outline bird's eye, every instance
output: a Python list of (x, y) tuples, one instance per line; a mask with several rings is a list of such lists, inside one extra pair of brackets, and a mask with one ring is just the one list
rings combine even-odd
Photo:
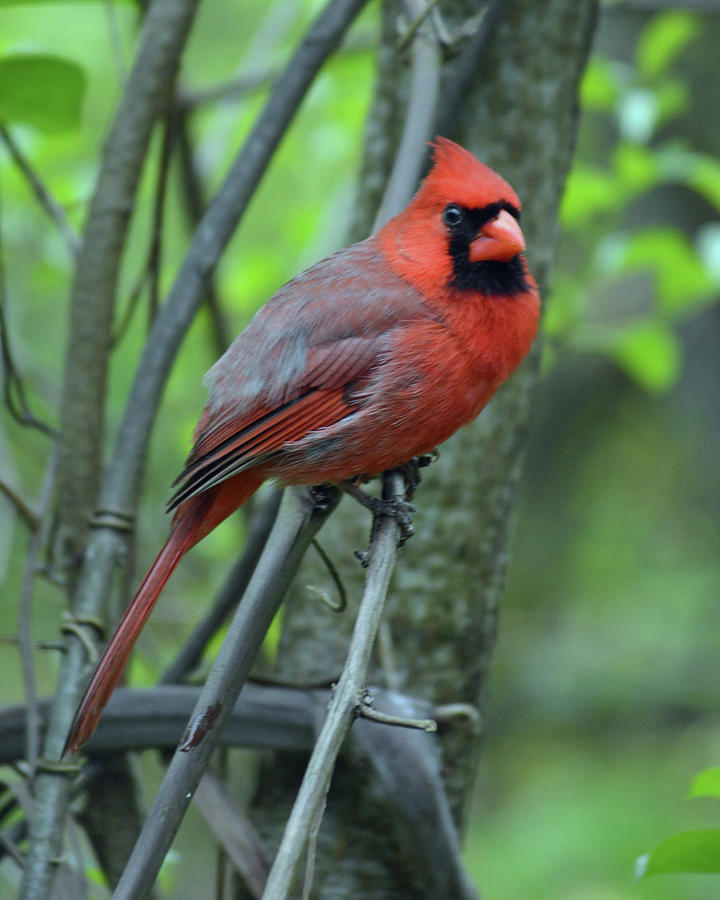
[(448, 226), (452, 228), (457, 227), (462, 221), (464, 217), (464, 213), (462, 208), (455, 204), (449, 204), (444, 210), (442, 214), (442, 221)]

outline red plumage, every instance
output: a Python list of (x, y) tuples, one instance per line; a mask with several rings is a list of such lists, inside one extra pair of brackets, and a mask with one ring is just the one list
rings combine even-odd
[(357, 475), (374, 475), (433, 449), (479, 413), (500, 385), (526, 355), (536, 334), (540, 300), (522, 254), (525, 244), (518, 222), (520, 203), (513, 189), (498, 175), (453, 141), (437, 138), (433, 166), (409, 206), (369, 239), (333, 254), (278, 290), (209, 372), (209, 399), (194, 435), (195, 443), (169, 505), (175, 512), (169, 539), (156, 558), (112, 637), (80, 705), (65, 747), (73, 753), (91, 737), (134, 643), (160, 593), (183, 554), (249, 498), (267, 477), (289, 484), (339, 483)]

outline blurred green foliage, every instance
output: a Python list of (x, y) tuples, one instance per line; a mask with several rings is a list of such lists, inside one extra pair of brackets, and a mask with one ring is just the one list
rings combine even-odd
[[(654, 16), (639, 34), (632, 61), (618, 61), (598, 53), (587, 68), (582, 85), (582, 101), (585, 112), (606, 118), (605, 132), (617, 136), (599, 164), (579, 157), (570, 176), (562, 205), (561, 222), (572, 235), (580, 253), (573, 266), (572, 277), (560, 279), (546, 318), (547, 333), (582, 351), (606, 354), (649, 391), (665, 391), (674, 384), (681, 370), (682, 346), (676, 327), (715, 298), (720, 281), (716, 259), (719, 252), (717, 231), (706, 232), (704, 241), (691, 241), (680, 226), (667, 224), (625, 227), (629, 208), (664, 184), (681, 184), (704, 196), (718, 210), (719, 161), (689, 148), (675, 135), (664, 139), (657, 134), (687, 111), (690, 100), (687, 86), (672, 67), (701, 32), (698, 15), (688, 11), (673, 10)], [(654, 289), (647, 302), (630, 311), (623, 309), (599, 322), (587, 314), (588, 298), (611, 291), (635, 272), (651, 278)]]
[[(584, 78), (578, 152), (562, 206), (562, 234), (546, 316), (545, 379), (537, 401), (492, 681), (487, 746), (477, 791), (477, 816), (469, 833), (468, 858), (487, 896), (563, 900), (713, 898), (720, 890), (716, 876), (671, 874), (634, 882), (633, 861), (678, 829), (710, 837), (670, 840), (667, 855), (651, 852), (645, 872), (699, 871), (697, 849), (716, 853), (702, 871), (716, 871), (717, 799), (678, 803), (692, 771), (718, 763), (718, 631), (720, 627), (720, 515), (720, 383), (717, 377), (720, 274), (719, 136), (712, 126), (720, 20), (679, 9), (655, 15), (617, 8), (603, 13), (595, 54)], [(514, 875), (509, 879), (508, 846), (516, 852)]]
[[(584, 79), (578, 156), (563, 200), (561, 242), (545, 319), (545, 375), (537, 401), (490, 702), (487, 746), (467, 841), (467, 859), (487, 897), (607, 900), (712, 897), (718, 882), (677, 876), (633, 883), (633, 860), (677, 829), (717, 825), (715, 805), (678, 809), (677, 801), (692, 771), (717, 763), (717, 637), (720, 626), (719, 415), (717, 349), (720, 272), (720, 140), (707, 109), (718, 91), (716, 57), (720, 20), (679, 9), (652, 16), (619, 9), (604, 13), (598, 48)], [(377, 8), (367, 10), (347, 46), (323, 71), (281, 147), (217, 273), (216, 285), (232, 334), (289, 276), (344, 243), (373, 79)], [(0, 117), (79, 232), (100, 152), (137, 37), (138, 11), (132, 3), (0, 2)], [(272, 78), (317, 8), (317, 3), (212, 0), (201, 5), (179, 82), (189, 99), (223, 88), (193, 108), (189, 128), (206, 197), (218, 185), (254, 118)], [(62, 371), (72, 254), (0, 143), (0, 253), (12, 350), (35, 412), (54, 424)], [(204, 395), (200, 377), (219, 353), (205, 310), (187, 337), (165, 394), (148, 465), (137, 565), (142, 570), (166, 533), (161, 510), (174, 472), (180, 469)], [(155, 681), (199, 612), (194, 598), (212, 593), (241, 542), (237, 522), (228, 522), (185, 559), (134, 655), (129, 678), (138, 685)], [(0, 434), (0, 478), (34, 503), (50, 449), (44, 435), (21, 428), (3, 412)], [(134, 288), (144, 280), (160, 149), (159, 134), (144, 173), (122, 275), (117, 324), (124, 320)], [(27, 534), (1, 497), (0, 572), (4, 580), (4, 635), (13, 637)], [(109, 401), (109, 438), (121, 413), (149, 316), (146, 287), (114, 353)], [(171, 283), (192, 229), (179, 196), (180, 172), (170, 168), (159, 279), (161, 295)], [(202, 895), (201, 867), (180, 867), (176, 858), (194, 859), (199, 841), (190, 821), (164, 876), (174, 897)], [(41, 579), (36, 593), (34, 633), (38, 641), (56, 636), (64, 601), (61, 591)], [(22, 699), (17, 649), (0, 644), (0, 703)], [(41, 692), (52, 691), (56, 660), (46, 651), (36, 654)], [(251, 74), (245, 89), (234, 80)]]

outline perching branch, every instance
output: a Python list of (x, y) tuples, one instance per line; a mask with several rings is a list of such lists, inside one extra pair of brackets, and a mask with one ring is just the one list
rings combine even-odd
[[(380, 622), (396, 558), (400, 532), (397, 520), (387, 515), (381, 515), (373, 522), (373, 537), (370, 547), (365, 592), (358, 612), (344, 669), (332, 697), (327, 716), (315, 745), (266, 885), (264, 900), (285, 900), (290, 894), (297, 866), (316, 819), (321, 812), (338, 754), (360, 705), (372, 649)], [(383, 475), (383, 499), (390, 502), (401, 500), (405, 492), (401, 473), (394, 470)]]

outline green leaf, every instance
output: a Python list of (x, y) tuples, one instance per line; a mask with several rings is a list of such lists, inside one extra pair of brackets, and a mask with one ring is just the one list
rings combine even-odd
[(652, 188), (660, 179), (660, 167), (655, 153), (646, 147), (641, 145), (627, 142), (622, 142), (617, 145), (613, 159), (614, 168), (623, 181), (626, 191), (631, 192), (640, 192)]
[(623, 207), (626, 199), (623, 192), (623, 186), (614, 175), (601, 169), (581, 164), (576, 164), (568, 177), (561, 205), (560, 218), (563, 225), (572, 226), (581, 224), (601, 213), (619, 210)]
[(609, 112), (613, 110), (617, 101), (620, 89), (615, 69), (607, 58), (594, 55), (589, 62), (583, 75), (580, 88), (581, 104), (584, 109), (589, 109), (601, 112)]
[(710, 156), (698, 155), (694, 159), (694, 165), (690, 168), (688, 183), (720, 211), (720, 161)]
[(689, 793), (689, 797), (716, 797), (720, 798), (720, 767), (713, 767), (701, 771), (695, 778), (691, 786)]
[(649, 269), (654, 274), (657, 284), (657, 299), (662, 310), (672, 316), (689, 312), (709, 301), (715, 286), (714, 281), (686, 236), (678, 229), (670, 227), (653, 227), (634, 233), (627, 239), (620, 257), (620, 269), (625, 271)]
[(672, 64), (679, 54), (700, 31), (698, 17), (691, 12), (679, 10), (672, 10), (655, 16), (645, 28), (639, 39), (636, 52), (637, 67), (640, 75), (647, 79), (653, 79), (667, 70)]
[(638, 320), (637, 322), (618, 330), (610, 344), (610, 354), (616, 361), (633, 379), (650, 392), (657, 393), (667, 390), (675, 383), (680, 372), (682, 352), (679, 342), (674, 332), (664, 321), (656, 319)]
[(6, 123), (21, 122), (33, 126), (42, 131), (51, 133), (78, 127), (80, 123), (82, 106), (86, 89), (86, 77), (83, 69), (75, 63), (59, 57), (47, 55), (25, 54), (0, 58), (0, 120)]
[(689, 108), (689, 93), (686, 85), (675, 79), (666, 81), (655, 90), (657, 109), (657, 124), (665, 123), (677, 117)]
[(699, 829), (697, 830), (677, 833), (664, 841), (647, 854), (637, 860), (636, 867), (637, 878), (660, 874), (681, 873), (720, 873), (720, 829)]

